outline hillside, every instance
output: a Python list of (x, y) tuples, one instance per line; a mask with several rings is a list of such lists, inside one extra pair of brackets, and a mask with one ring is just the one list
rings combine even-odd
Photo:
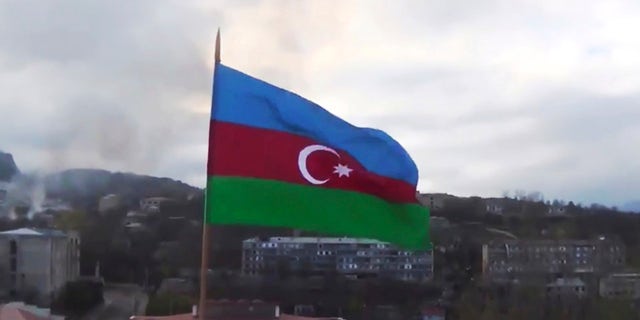
[(182, 182), (167, 178), (162, 178), (129, 173), (113, 172), (96, 169), (72, 169), (48, 175), (44, 179), (46, 192), (49, 197), (59, 198), (77, 206), (88, 207), (94, 207), (101, 196), (112, 194), (118, 194), (127, 202), (134, 202), (141, 198), (154, 196), (169, 197), (176, 199), (184, 199), (199, 194), (202, 190)]
[(11, 154), (0, 151), (0, 181), (10, 181), (14, 175), (18, 174), (19, 172), (18, 168)]
[(621, 209), (624, 211), (631, 212), (640, 213), (640, 201), (634, 201), (632, 202), (626, 203)]

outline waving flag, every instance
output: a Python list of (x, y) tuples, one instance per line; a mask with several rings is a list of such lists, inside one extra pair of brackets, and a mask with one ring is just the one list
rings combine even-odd
[(240, 224), (295, 228), (343, 236), (372, 238), (393, 243), (411, 249), (424, 249), (430, 246), (428, 211), (416, 200), (417, 167), (402, 146), (382, 131), (356, 127), (333, 115), (319, 106), (297, 95), (247, 75), (218, 63), (215, 69), (209, 152), (206, 219), (209, 224)]

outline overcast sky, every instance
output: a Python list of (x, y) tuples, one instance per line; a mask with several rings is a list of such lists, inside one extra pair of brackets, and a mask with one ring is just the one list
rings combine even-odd
[(0, 0), (0, 149), (13, 153), (22, 171), (91, 167), (172, 177), (199, 186), (204, 186), (214, 37), (217, 26), (222, 28), (222, 57), (223, 63), (305, 96), (356, 125), (383, 129), (400, 141), (413, 156), (420, 170), (419, 189), (423, 192), (445, 192), (460, 195), (501, 196), (504, 190), (540, 190), (545, 197), (616, 205), (640, 198), (640, 36), (640, 1), (473, 1), (469, 0), (429, 1), (304, 1), (230, 0), (226, 1), (148, 0), (124, 1), (50, 1)]

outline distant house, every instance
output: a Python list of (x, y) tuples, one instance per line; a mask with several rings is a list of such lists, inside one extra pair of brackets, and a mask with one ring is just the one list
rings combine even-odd
[(122, 200), (120, 196), (115, 194), (110, 194), (100, 198), (98, 205), (98, 209), (100, 213), (104, 213), (109, 211), (114, 210), (122, 206)]
[(132, 229), (136, 229), (145, 227), (144, 223), (147, 218), (149, 215), (149, 213), (141, 211), (129, 211), (123, 221), (123, 225), (125, 228)]
[(547, 215), (552, 216), (563, 216), (567, 215), (567, 211), (565, 206), (561, 205), (552, 205), (548, 207), (547, 211)]
[(151, 198), (147, 198), (140, 200), (140, 210), (144, 212), (154, 213), (159, 212), (162, 206), (163, 205), (169, 203), (175, 202), (175, 200), (170, 198), (160, 197), (149, 197)]
[(573, 297), (582, 298), (587, 295), (587, 288), (585, 282), (578, 278), (559, 278), (554, 281), (546, 285), (546, 291), (547, 297), (552, 298), (568, 298)]
[(425, 193), (423, 194), (417, 194), (417, 198), (420, 203), (425, 206), (432, 210), (438, 210), (443, 209), (445, 204), (445, 200), (454, 198), (456, 197), (445, 193)]
[(494, 198), (490, 198), (485, 200), (485, 203), (486, 213), (494, 215), (498, 215), (502, 216), (504, 213), (505, 206), (504, 199)]

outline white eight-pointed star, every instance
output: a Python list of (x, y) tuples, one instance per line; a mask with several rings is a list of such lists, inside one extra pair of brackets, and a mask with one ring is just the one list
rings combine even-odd
[(336, 166), (334, 166), (334, 173), (338, 174), (338, 177), (342, 177), (344, 176), (349, 177), (350, 172), (354, 170), (350, 168), (346, 165), (339, 164)]

